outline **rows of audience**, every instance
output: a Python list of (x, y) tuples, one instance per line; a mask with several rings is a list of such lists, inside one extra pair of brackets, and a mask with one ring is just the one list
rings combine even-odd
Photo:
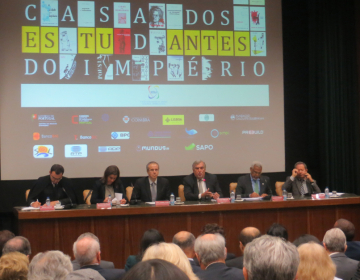
[(355, 227), (350, 221), (341, 218), (324, 235), (322, 242), (312, 235), (307, 234), (299, 236), (293, 243), (289, 242), (286, 228), (279, 224), (273, 224), (263, 236), (257, 228), (247, 227), (242, 230), (239, 235), (239, 247), (242, 255), (238, 257), (227, 251), (224, 228), (216, 224), (208, 224), (203, 228), (201, 234), (197, 238), (190, 232), (182, 231), (175, 234), (171, 243), (166, 243), (161, 233), (155, 229), (146, 230), (140, 242), (140, 250), (138, 254), (129, 256), (124, 269), (115, 268), (111, 261), (105, 261), (101, 259), (100, 241), (93, 233), (85, 233), (80, 235), (73, 245), (74, 260), (60, 251), (50, 251), (39, 253), (32, 257), (30, 243), (27, 238), (15, 235), (8, 230), (0, 231), (0, 280), (75, 280), (79, 279), (104, 280), (148, 280), (157, 279), (164, 280), (168, 279), (191, 280), (255, 280), (266, 280), (270, 279), (289, 280), (305, 280), (309, 279), (318, 280), (331, 280), (335, 279), (352, 280), (360, 279), (360, 241), (354, 241)]

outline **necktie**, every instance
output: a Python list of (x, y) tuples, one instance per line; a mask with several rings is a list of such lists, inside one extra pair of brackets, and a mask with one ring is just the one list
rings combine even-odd
[(156, 200), (157, 194), (156, 185), (153, 181), (151, 184), (151, 189), (152, 201), (155, 202)]
[(258, 180), (255, 180), (255, 188), (254, 192), (258, 194), (259, 194), (259, 184)]
[(301, 180), (301, 194), (303, 195), (307, 193), (307, 189), (306, 182), (305, 180)]

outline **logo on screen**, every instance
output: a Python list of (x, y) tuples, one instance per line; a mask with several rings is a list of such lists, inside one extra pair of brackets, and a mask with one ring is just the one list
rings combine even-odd
[(37, 114), (32, 114), (32, 119), (35, 120), (37, 119)]
[(171, 131), (149, 131), (148, 133), (148, 137), (151, 138), (171, 138)]
[(187, 128), (185, 128), (185, 130), (187, 134), (192, 136), (193, 135), (197, 134), (198, 133), (195, 129), (187, 130)]
[(185, 146), (185, 150), (194, 150), (194, 149), (196, 145), (193, 143), (188, 146)]
[(38, 121), (39, 127), (47, 127), (51, 125), (57, 125), (57, 123), (55, 119), (54, 115), (44, 115), (32, 114), (32, 119), (35, 120), (37, 119)]
[(109, 117), (110, 119), (109, 114), (103, 114), (102, 116), (102, 120), (105, 122), (109, 121)]
[(203, 122), (207, 122), (214, 121), (214, 114), (200, 114), (199, 117), (199, 121)]
[(213, 148), (213, 145), (196, 145), (196, 150), (213, 150), (214, 146)]
[(92, 118), (89, 117), (89, 115), (73, 115), (72, 118), (72, 123), (75, 124), (92, 124)]
[(83, 135), (77, 136), (79, 135), (74, 135), (75, 140), (88, 140), (97, 139), (97, 136), (96, 135), (88, 136)]
[(138, 145), (136, 149), (136, 150), (140, 152), (141, 151), (166, 151), (170, 149), (169, 147), (165, 146), (144, 146)]
[(120, 152), (121, 150), (121, 146), (98, 146), (98, 152)]
[(232, 114), (230, 117), (230, 119), (234, 121), (235, 120), (246, 121), (263, 120), (264, 120), (264, 117), (251, 117), (251, 115), (250, 114), (242, 115), (238, 115)]
[(34, 158), (51, 158), (53, 157), (53, 153), (54, 149), (52, 145), (35, 145), (33, 148), (33, 154)]
[(34, 133), (33, 134), (33, 140), (39, 140), (40, 138), (40, 133), (36, 132)]
[(244, 130), (243, 129), (242, 134), (249, 135), (265, 134), (264, 133), (264, 131), (262, 130), (256, 130), (258, 131), (250, 130)]
[(123, 119), (124, 123), (128, 123), (130, 120), (131, 119), (127, 116), (124, 116)]
[(220, 136), (221, 135), (225, 135), (223, 136), (228, 135), (229, 135), (229, 132), (220, 132), (216, 129), (213, 129), (210, 133), (213, 138), (216, 138)]
[(111, 139), (130, 139), (130, 132), (111, 132)]
[(150, 99), (159, 99), (159, 86), (155, 85), (157, 86), (149, 86), (148, 89), (149, 92), (148, 97)]
[(87, 145), (65, 145), (65, 157), (74, 158), (83, 157), (87, 157)]
[(184, 125), (184, 115), (163, 115), (163, 125)]

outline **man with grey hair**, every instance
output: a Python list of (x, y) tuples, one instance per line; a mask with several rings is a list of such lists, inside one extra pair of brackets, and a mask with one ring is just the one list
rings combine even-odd
[(100, 245), (99, 240), (94, 234), (90, 233), (85, 233), (80, 235), (76, 242), (74, 243), (73, 248), (74, 255), (82, 270), (83, 269), (93, 269), (97, 271), (107, 280), (117, 280), (121, 278), (125, 274), (125, 270), (121, 269), (105, 269), (100, 266), (101, 256)]
[(344, 280), (350, 280), (355, 274), (359, 262), (351, 259), (346, 256), (345, 252), (347, 248), (346, 241), (346, 237), (344, 233), (340, 228), (334, 228), (327, 231), (324, 236), (323, 241), (324, 248), (325, 248), (336, 267), (336, 277), (340, 278)]
[(296, 247), (289, 242), (281, 238), (267, 235), (263, 235), (249, 243), (245, 248), (244, 257), (244, 266), (243, 271), (245, 280), (254, 280), (252, 279), (263, 280), (273, 279), (282, 280), (294, 280), (296, 276), (297, 270), (300, 262), (300, 258)]
[(208, 234), (202, 235), (197, 238), (195, 242), (195, 253), (200, 265), (202, 271), (195, 273), (202, 280), (243, 280), (244, 276), (242, 270), (232, 267), (227, 267), (225, 263), (226, 258), (227, 250), (225, 246), (225, 240), (223, 236), (217, 233), (215, 234)]
[(180, 247), (188, 258), (191, 265), (194, 273), (201, 271), (200, 267), (194, 262), (195, 254), (194, 248), (195, 242), (195, 237), (192, 233), (185, 231), (181, 231), (174, 235), (173, 240), (172, 242)]
[(193, 173), (187, 176), (183, 179), (184, 191), (184, 195), (186, 200), (191, 201), (211, 199), (212, 198), (216, 199), (222, 196), (222, 192), (219, 185), (216, 175), (212, 174), (206, 172), (206, 165), (204, 161), (200, 160), (196, 161), (192, 164)]
[(132, 195), (132, 199), (139, 199), (144, 202), (153, 202), (161, 200), (170, 200), (170, 187), (169, 182), (166, 178), (158, 177), (159, 173), (159, 164), (154, 161), (150, 161), (146, 166), (146, 170), (149, 176), (141, 178), (135, 181), (134, 189)]
[(45, 279), (60, 280), (64, 280), (71, 271), (72, 273), (72, 267), (71, 262), (69, 256), (65, 255), (60, 251), (48, 251), (44, 253), (38, 253), (32, 260), (29, 266), (28, 276), (28, 280), (41, 280)]
[(2, 254), (4, 254), (17, 251), (25, 255), (29, 258), (31, 254), (31, 248), (29, 240), (26, 238), (21, 236), (17, 236), (7, 241), (4, 246), (2, 250)]
[(251, 164), (250, 170), (250, 174), (244, 175), (239, 177), (236, 189), (236, 194), (240, 194), (244, 197), (248, 198), (249, 197), (259, 197), (271, 196), (272, 194), (269, 177), (261, 175), (262, 173), (262, 164), (256, 161)]
[(298, 162), (294, 165), (294, 169), (292, 171), (292, 175), (286, 179), (286, 180), (282, 188), (282, 189), (287, 191), (291, 193), (295, 196), (297, 196), (316, 193), (320, 193), (321, 191), (316, 182), (308, 172), (307, 165), (303, 162)]

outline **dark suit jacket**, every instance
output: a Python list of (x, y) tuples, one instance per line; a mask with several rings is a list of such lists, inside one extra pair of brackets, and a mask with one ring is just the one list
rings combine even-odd
[(345, 253), (346, 256), (350, 258), (355, 260), (360, 261), (360, 241), (348, 241), (347, 244), (347, 249)]
[[(187, 201), (194, 201), (198, 200), (198, 197), (199, 193), (197, 179), (193, 173), (184, 178), (183, 180), (184, 190), (184, 195)], [(205, 178), (204, 176), (206, 187), (209, 191), (213, 193), (217, 192), (222, 198), (222, 192), (219, 186), (219, 184), (216, 175), (215, 175), (205, 172)]]
[(235, 267), (241, 269), (243, 269), (243, 256), (242, 256), (229, 260), (226, 261), (226, 265), (229, 267)]
[[(100, 267), (105, 268), (103, 269), (113, 268), (111, 269), (115, 268), (114, 263), (112, 262), (101, 260), (100, 263)], [(71, 262), (73, 266), (73, 271), (78, 270), (80, 269), (80, 265), (77, 260), (74, 260)]]
[(244, 280), (243, 271), (237, 268), (232, 267), (228, 267), (223, 263), (213, 263), (208, 266), (206, 270), (203, 270), (195, 274), (202, 280)]
[[(238, 179), (238, 181), (236, 189), (236, 194), (241, 194), (243, 198), (244, 197), (248, 198), (250, 194), (254, 192), (252, 187), (252, 183), (251, 179), (250, 174), (246, 174), (248, 175), (240, 176)], [(260, 175), (260, 178), (259, 195), (261, 195), (265, 193), (271, 196), (272, 194), (271, 188), (270, 185), (270, 181), (269, 177)]]
[(97, 271), (107, 280), (117, 280), (121, 279), (124, 275), (125, 274), (125, 270), (123, 269), (105, 269), (103, 268), (99, 265), (89, 265), (81, 267), (81, 269), (85, 269), (88, 268), (93, 269)]
[[(104, 203), (103, 202), (105, 198), (105, 184), (102, 183), (101, 179), (97, 181), (96, 181), (93, 187), (93, 190), (91, 198), (91, 204), (102, 203)], [(118, 179), (114, 185), (114, 192), (117, 193), (121, 193), (123, 194), (123, 198), (128, 202), (124, 188), (120, 179)]]
[(336, 274), (335, 276), (344, 280), (350, 280), (355, 274), (357, 270), (358, 264), (360, 262), (351, 259), (347, 257), (344, 253), (337, 253), (335, 254), (330, 256), (332, 260), (336, 267)]
[(140, 261), (136, 255), (130, 255), (127, 259), (125, 266), (125, 271), (128, 271), (129, 270), (139, 262), (142, 260), (140, 258)]
[[(29, 205), (38, 199), (41, 204), (43, 204), (46, 202), (47, 196), (44, 191), (46, 189), (51, 190), (55, 190), (51, 182), (50, 175), (46, 175), (48, 176), (39, 177), (30, 190), (27, 202)], [(63, 190), (63, 197), (60, 201), (62, 205), (71, 204), (71, 203), (76, 204), (77, 202), (76, 196), (72, 185), (71, 180), (63, 176), (59, 182), (57, 187), (61, 188)], [(54, 191), (53, 193), (49, 195), (50, 201), (54, 201), (58, 200)], [(48, 187), (51, 186), (51, 188)]]
[[(150, 188), (149, 177), (145, 177), (143, 178), (139, 178), (135, 183), (133, 192), (132, 197), (132, 199), (137, 198), (135, 199), (139, 199), (144, 202), (151, 202), (152, 200), (151, 192)], [(166, 178), (158, 177), (157, 180), (157, 195), (156, 199), (157, 201), (164, 200), (170, 200), (170, 187), (169, 182)]]
[(201, 271), (201, 269), (199, 265), (194, 262), (194, 260), (191, 260), (189, 259), (190, 264), (194, 273), (196, 274), (196, 273)]
[[(300, 196), (301, 194), (300, 188), (298, 187), (296, 183), (296, 178), (293, 182), (290, 178), (290, 177), (291, 176), (287, 177), (286, 181), (283, 186), (282, 189), (286, 189), (287, 192), (291, 192), (293, 195), (294, 196)], [(319, 193), (321, 192), (320, 188), (317, 185), (315, 179), (313, 184), (308, 180), (306, 180), (306, 185), (308, 189), (308, 193), (312, 194)]]

